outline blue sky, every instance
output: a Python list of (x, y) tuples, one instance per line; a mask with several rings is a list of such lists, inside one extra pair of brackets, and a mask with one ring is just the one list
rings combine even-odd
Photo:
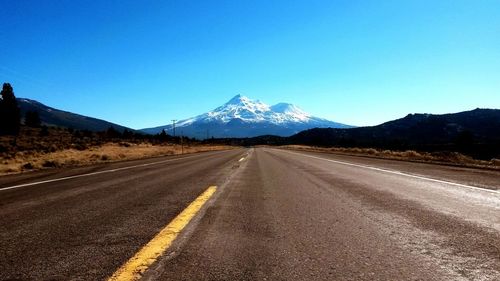
[(12, 83), (17, 96), (35, 99), (50, 106), (108, 120), (134, 128), (150, 127), (169, 123), (171, 119), (183, 119), (211, 110), (239, 93), (272, 104), (283, 101), (293, 103), (314, 115), (353, 125), (374, 125), (415, 112), (444, 113), (473, 109), (477, 107), (500, 108), (500, 1), (462, 0), (334, 1), (254, 1), (90, 1), (64, 0), (30, 1), (6, 0), (0, 2), (2, 21), (0, 28), (0, 81)]

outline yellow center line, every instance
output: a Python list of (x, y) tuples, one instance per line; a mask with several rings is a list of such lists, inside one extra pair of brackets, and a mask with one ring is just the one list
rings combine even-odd
[(116, 271), (107, 281), (115, 281), (136, 280), (140, 279), (142, 275), (157, 259), (161, 255), (167, 250), (179, 234), (187, 225), (196, 214), (210, 198), (216, 190), (216, 186), (210, 186), (206, 191), (197, 198), (173, 220), (164, 228), (148, 243), (139, 251)]

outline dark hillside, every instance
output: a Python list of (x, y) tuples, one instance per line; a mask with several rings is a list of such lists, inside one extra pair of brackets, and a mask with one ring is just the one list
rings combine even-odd
[(25, 117), (25, 112), (32, 111), (38, 112), (43, 125), (71, 128), (77, 130), (87, 130), (96, 132), (101, 131), (105, 131), (109, 128), (112, 127), (118, 131), (122, 132), (126, 129), (133, 131), (133, 130), (126, 127), (102, 120), (73, 113), (64, 111), (49, 107), (37, 101), (23, 98), (18, 98), (17, 101), (18, 105), (21, 110), (21, 116)]
[(369, 147), (376, 148), (398, 150), (443, 151), (458, 151), (481, 159), (500, 157), (500, 109), (476, 109), (471, 111), (449, 114), (438, 115), (428, 114), (410, 114), (403, 118), (381, 124), (377, 126), (346, 129), (312, 129), (301, 132), (289, 138), (289, 143), (322, 146)]

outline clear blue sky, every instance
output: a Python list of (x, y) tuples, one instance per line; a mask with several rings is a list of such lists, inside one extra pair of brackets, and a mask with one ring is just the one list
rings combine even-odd
[(0, 81), (12, 83), (17, 96), (35, 99), (54, 107), (100, 118), (135, 128), (141, 128), (167, 124), (170, 119), (183, 119), (212, 109), (239, 93), (269, 103), (290, 102), (317, 116), (354, 125), (372, 125), (417, 112), (440, 113), (463, 111), (479, 107), (500, 108), (500, 1), (467, 0), (361, 1), (313, 1), (232, 0), (224, 1), (94, 1), (60, 0), (34, 1), (2, 0), (0, 4), (2, 19), (0, 27)]

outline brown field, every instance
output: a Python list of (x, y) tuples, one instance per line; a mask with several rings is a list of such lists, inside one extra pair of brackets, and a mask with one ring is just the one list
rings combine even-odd
[(141, 143), (137, 144), (131, 143), (106, 143), (99, 146), (91, 147), (85, 150), (69, 149), (46, 153), (42, 152), (18, 152), (14, 158), (6, 159), (2, 159), (0, 166), (0, 175), (15, 173), (29, 170), (69, 166), (76, 166), (115, 161), (136, 159), (167, 155), (174, 155), (184, 153), (192, 153), (206, 151), (222, 150), (233, 148), (228, 146), (200, 145), (185, 146), (181, 152), (181, 146), (172, 144), (154, 145), (147, 143)]
[(64, 129), (50, 128), (48, 135), (40, 136), (40, 129), (24, 128), (19, 137), (5, 136), (0, 137), (0, 175), (10, 174), (33, 170), (72, 166), (78, 166), (115, 161), (136, 159), (168, 155), (185, 154), (198, 152), (230, 149), (235, 147), (223, 145), (205, 145), (193, 142), (182, 145), (164, 142), (159, 142), (144, 140), (116, 140), (100, 137), (94, 134), (86, 136), (80, 133), (70, 132)]
[(281, 148), (296, 150), (312, 151), (342, 154), (369, 157), (400, 160), (419, 162), (423, 162), (461, 166), (470, 167), (481, 168), (500, 169), (500, 159), (494, 159), (487, 161), (474, 159), (468, 156), (455, 152), (418, 152), (413, 150), (403, 151), (382, 150), (370, 148), (352, 148), (330, 147), (330, 148), (306, 146), (302, 145), (286, 145)]

